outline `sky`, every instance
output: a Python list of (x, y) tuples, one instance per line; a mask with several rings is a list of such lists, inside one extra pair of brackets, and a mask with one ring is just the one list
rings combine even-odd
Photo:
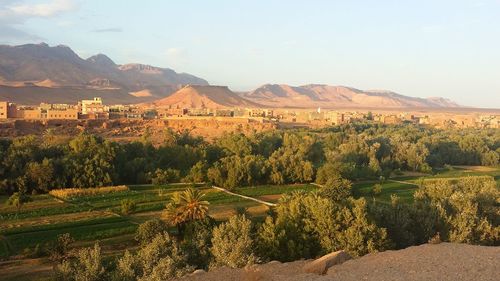
[(315, 84), (344, 85), (366, 90), (375, 89), (391, 90), (406, 95), (420, 97), (445, 97), (467, 106), (500, 108), (500, 0), (422, 0), (418, 1), (396, 0), (361, 1), (311, 0), (213, 0), (207, 1), (181, 0), (0, 0), (0, 44), (14, 45), (45, 42), (51, 45), (68, 45), (83, 58), (102, 52), (119, 64), (136, 62), (171, 68), (179, 72), (186, 72), (203, 78), (215, 85), (227, 85), (234, 91), (250, 90), (267, 83), (298, 85)]

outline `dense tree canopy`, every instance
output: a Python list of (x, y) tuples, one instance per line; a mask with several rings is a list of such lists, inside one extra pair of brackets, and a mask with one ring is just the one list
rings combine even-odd
[(9, 195), (23, 187), (28, 192), (45, 192), (53, 188), (76, 187), (92, 187), (121, 184), (155, 183), (160, 184), (174, 181), (199, 182), (208, 181), (227, 188), (265, 184), (301, 183), (315, 181), (320, 183), (325, 182), (325, 175), (337, 174), (349, 180), (370, 179), (389, 176), (392, 172), (405, 170), (429, 173), (446, 165), (500, 165), (500, 130), (488, 129), (437, 130), (413, 125), (392, 126), (379, 124), (356, 123), (317, 130), (288, 130), (258, 133), (248, 136), (238, 132), (227, 134), (210, 143), (185, 131), (177, 133), (170, 130), (165, 131), (165, 142), (156, 148), (149, 142), (147, 134), (139, 141), (124, 143), (117, 143), (84, 133), (71, 139), (58, 138), (49, 132), (39, 139), (33, 136), (20, 137), (10, 140), (0, 140), (0, 188)]

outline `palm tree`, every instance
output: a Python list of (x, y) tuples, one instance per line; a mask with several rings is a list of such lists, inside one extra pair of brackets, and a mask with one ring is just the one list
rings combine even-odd
[(176, 225), (179, 233), (181, 235), (185, 224), (192, 221), (204, 219), (208, 214), (208, 209), (209, 201), (202, 200), (205, 194), (196, 189), (189, 188), (181, 192), (177, 192), (172, 195), (171, 202), (167, 204), (164, 213), (165, 218), (173, 225)]

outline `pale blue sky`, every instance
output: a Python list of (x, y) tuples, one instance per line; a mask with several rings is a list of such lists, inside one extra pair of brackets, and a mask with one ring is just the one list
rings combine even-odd
[(105, 53), (117, 63), (139, 62), (170, 68), (205, 78), (212, 84), (228, 85), (232, 90), (250, 90), (266, 83), (284, 83), (294, 85), (313, 83), (350, 86), (362, 89), (388, 89), (402, 94), (421, 97), (440, 96), (450, 98), (464, 105), (500, 108), (500, 0), (460, 0), (380, 1), (260, 0), (249, 1), (141, 0), (0, 0), (0, 44), (15, 44), (44, 41), (51, 45), (64, 44), (70, 46), (80, 55), (85, 58), (96, 53)]

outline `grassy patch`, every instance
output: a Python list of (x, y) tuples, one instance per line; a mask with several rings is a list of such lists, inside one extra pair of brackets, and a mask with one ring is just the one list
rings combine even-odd
[(111, 218), (95, 219), (84, 221), (69, 223), (64, 223), (52, 225), (26, 228), (20, 228), (8, 231), (4, 234), (11, 246), (14, 253), (18, 253), (26, 248), (34, 248), (38, 244), (43, 245), (49, 242), (54, 241), (59, 234), (69, 233), (78, 241), (91, 241), (108, 238), (135, 232), (137, 225), (130, 222), (128, 218), (115, 217)]
[[(390, 196), (393, 194), (399, 196), (402, 201), (409, 203), (413, 201), (413, 195), (415, 191), (419, 188), (414, 185), (407, 184), (395, 182), (385, 182), (382, 186), (382, 192), (374, 198), (378, 201), (386, 202), (390, 202)], [(365, 182), (363, 183), (358, 183), (353, 185), (353, 195), (357, 198), (364, 197), (368, 200), (373, 199), (372, 192), (372, 187), (379, 182)]]

